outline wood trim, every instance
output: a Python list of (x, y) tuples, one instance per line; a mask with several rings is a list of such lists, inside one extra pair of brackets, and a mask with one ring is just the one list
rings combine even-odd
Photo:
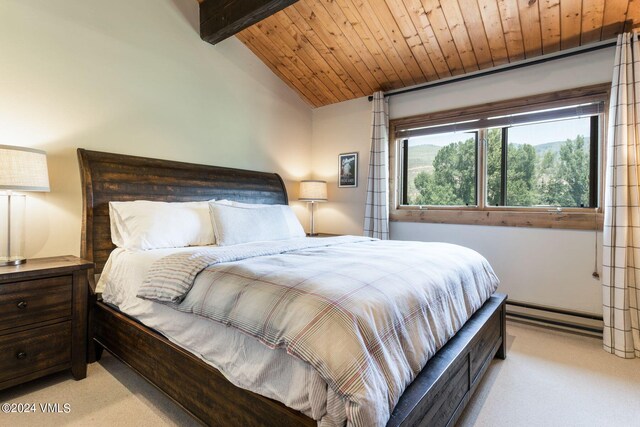
[(603, 230), (603, 213), (590, 213), (567, 212), (558, 213), (548, 212), (535, 212), (498, 210), (485, 208), (486, 209), (418, 209), (405, 207), (391, 211), (389, 219), (393, 222), (415, 222), (449, 224), (484, 225), (497, 226), (524, 227), (584, 230)]
[[(395, 136), (398, 130), (421, 126), (431, 126), (483, 117), (524, 112), (537, 108), (551, 108), (577, 102), (605, 101), (605, 116), (608, 106), (610, 83), (603, 83), (589, 86), (495, 102), (444, 111), (412, 116), (390, 120), (389, 129), (389, 183), (390, 221), (395, 222), (412, 222), (523, 227), (587, 230), (603, 230), (603, 209), (563, 208), (561, 212), (549, 212), (550, 208), (489, 207), (484, 205), (481, 189), (485, 185), (486, 163), (484, 156), (486, 148), (482, 140), (479, 148), (478, 171), (482, 171), (478, 179), (478, 207), (402, 206), (400, 194), (401, 189), (399, 143), (400, 139)], [(604, 150), (606, 120), (602, 120), (601, 129), (599, 167), (600, 181), (599, 185), (598, 206), (603, 205), (603, 181), (606, 150)]]
[(552, 108), (564, 105), (570, 105), (573, 101), (580, 102), (587, 102), (603, 100), (608, 101), (611, 84), (607, 82), (583, 87), (535, 95), (459, 108), (443, 111), (417, 115), (391, 120), (389, 125), (395, 129), (391, 136), (395, 135), (395, 130), (400, 130), (418, 126), (431, 126), (466, 120), (473, 118), (494, 116), (506, 114), (514, 114), (532, 110), (539, 106), (541, 108)]

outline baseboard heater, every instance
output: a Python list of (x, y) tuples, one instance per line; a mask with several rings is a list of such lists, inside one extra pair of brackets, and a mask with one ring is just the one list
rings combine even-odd
[(603, 328), (603, 317), (600, 315), (570, 310), (511, 300), (506, 300), (507, 308), (506, 315), (508, 319), (566, 330), (578, 332), (596, 336), (602, 336)]

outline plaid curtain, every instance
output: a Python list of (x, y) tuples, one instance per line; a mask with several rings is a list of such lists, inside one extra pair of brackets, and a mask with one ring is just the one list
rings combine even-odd
[[(640, 313), (637, 306), (640, 296), (638, 285), (640, 278), (640, 216), (639, 201), (640, 187), (638, 178), (640, 150), (638, 128), (640, 108), (640, 49), (636, 32), (618, 36), (610, 101), (605, 186), (605, 200), (603, 242), (603, 292), (604, 350), (625, 358), (640, 357)], [(635, 261), (635, 255), (639, 255), (638, 266)]]
[(389, 206), (388, 189), (389, 185), (388, 174), (388, 152), (389, 148), (388, 133), (388, 98), (385, 98), (382, 92), (375, 92), (372, 104), (372, 134), (367, 194), (364, 223), (364, 235), (385, 240), (389, 239)]

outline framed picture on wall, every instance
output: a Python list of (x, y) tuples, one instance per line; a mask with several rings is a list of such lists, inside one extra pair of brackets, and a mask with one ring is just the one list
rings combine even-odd
[(339, 172), (338, 187), (357, 187), (358, 182), (358, 152), (352, 153), (344, 153), (339, 155)]

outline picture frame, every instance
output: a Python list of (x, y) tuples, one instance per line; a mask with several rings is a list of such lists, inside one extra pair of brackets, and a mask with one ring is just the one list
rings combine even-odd
[(354, 152), (350, 153), (343, 153), (339, 155), (339, 166), (338, 187), (355, 188), (358, 184), (358, 152)]

